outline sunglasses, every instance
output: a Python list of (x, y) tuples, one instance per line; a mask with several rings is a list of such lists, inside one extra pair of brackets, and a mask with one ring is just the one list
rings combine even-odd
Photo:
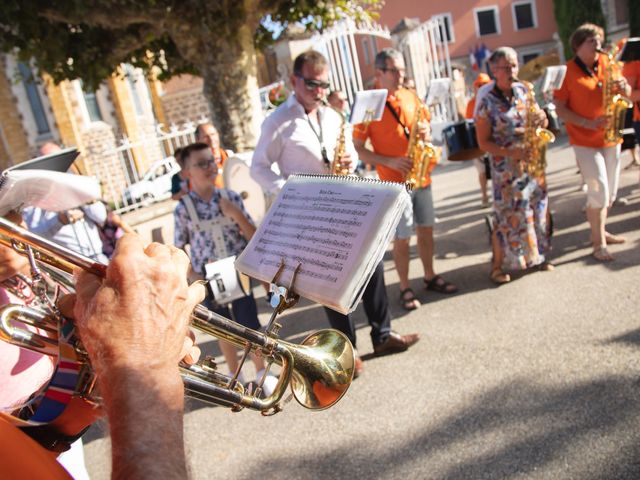
[(216, 164), (215, 160), (213, 159), (211, 159), (206, 161), (195, 163), (194, 166), (204, 170)]
[(314, 90), (318, 88), (325, 89), (329, 89), (330, 87), (330, 83), (317, 80), (309, 79), (305, 78), (300, 75), (296, 75), (296, 77), (302, 79), (307, 90)]
[(398, 69), (399, 68), (390, 68), (384, 67), (386, 68), (379, 69), (386, 73), (387, 72), (394, 74), (398, 74), (400, 73), (404, 74), (406, 70), (407, 69), (402, 68)]

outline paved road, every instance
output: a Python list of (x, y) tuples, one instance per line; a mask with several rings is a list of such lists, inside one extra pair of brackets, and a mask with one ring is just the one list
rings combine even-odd
[[(584, 194), (578, 191), (579, 181), (571, 149), (561, 144), (550, 152), (549, 182), (555, 225), (553, 260), (557, 266), (556, 271), (524, 274), (508, 285), (494, 287), (488, 278), (490, 253), (474, 168), (468, 163), (443, 165), (433, 178), (437, 208), (437, 270), (460, 286), (460, 293), (451, 297), (424, 291), (421, 282), (421, 269), (412, 246), (411, 279), (424, 306), (406, 315), (396, 301), (400, 291), (389, 257), (386, 262), (389, 294), (394, 303), (394, 328), (401, 332), (420, 331), (423, 340), (407, 353), (375, 359), (362, 310), (357, 311), (360, 353), (365, 356), (365, 371), (338, 405), (325, 412), (308, 412), (293, 402), (276, 417), (264, 418), (252, 411), (235, 413), (190, 401), (185, 427), (193, 478), (265, 479), (451, 479), (558, 478), (585, 479), (640, 478), (640, 191), (638, 170), (623, 171), (621, 193), (629, 198), (629, 205), (612, 209), (610, 231), (627, 236), (628, 243), (611, 247), (617, 261), (604, 265), (591, 260), (585, 216), (581, 211)], [(283, 335), (298, 341), (309, 331), (328, 326), (321, 308), (305, 303), (286, 319)], [(108, 478), (109, 449), (103, 427), (93, 427), (86, 438), (86, 456), (93, 479)], [(268, 316), (265, 301), (260, 301), (262, 320)], [(204, 340), (206, 348), (215, 353), (217, 346)]]

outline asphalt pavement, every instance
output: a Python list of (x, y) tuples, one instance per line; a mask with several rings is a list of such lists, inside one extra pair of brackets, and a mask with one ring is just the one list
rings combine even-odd
[[(552, 261), (557, 265), (555, 271), (520, 274), (510, 283), (496, 288), (489, 279), (490, 246), (484, 217), (490, 210), (481, 208), (475, 169), (470, 162), (445, 163), (435, 171), (433, 185), (438, 221), (436, 228), (436, 270), (461, 288), (455, 296), (427, 292), (422, 282), (422, 268), (413, 242), (410, 276), (422, 307), (408, 314), (400, 308), (398, 281), (389, 253), (385, 258), (386, 278), (394, 315), (393, 328), (402, 333), (419, 332), (423, 339), (406, 353), (375, 358), (362, 306), (355, 313), (358, 324), (358, 350), (364, 358), (365, 371), (336, 406), (320, 413), (307, 411), (293, 401), (279, 414), (269, 418), (248, 410), (237, 413), (189, 400), (184, 424), (191, 475), (196, 479), (465, 479), (640, 479), (640, 169), (622, 170), (620, 193), (629, 204), (612, 208), (608, 229), (627, 238), (626, 244), (610, 246), (616, 261), (605, 264), (592, 260), (582, 192), (572, 150), (562, 138), (549, 152), (548, 178), (554, 226)], [(284, 318), (283, 338), (298, 342), (313, 330), (329, 327), (321, 307), (304, 301)], [(93, 479), (109, 479), (109, 442), (104, 424), (97, 424), (85, 435), (85, 453), (89, 471)], [(215, 340), (198, 338), (207, 352), (220, 355)], [(270, 312), (264, 299), (258, 299), (263, 324)], [(625, 152), (623, 166), (631, 161)], [(261, 287), (255, 293), (263, 298)]]

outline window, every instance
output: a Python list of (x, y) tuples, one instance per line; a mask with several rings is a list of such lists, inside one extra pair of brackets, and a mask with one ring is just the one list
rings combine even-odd
[(450, 13), (446, 13), (444, 14), (438, 14), (433, 16), (433, 18), (439, 21), (439, 35), (438, 42), (440, 43), (444, 38), (449, 43), (453, 43), (455, 40), (453, 29), (452, 17)]
[(476, 26), (477, 37), (496, 34), (500, 34), (500, 25), (497, 6), (487, 7), (489, 8), (474, 9)]
[(18, 68), (24, 84), (29, 103), (36, 125), (38, 135), (50, 134), (50, 128), (38, 89), (35, 78), (29, 66), (22, 62), (18, 62)]
[(97, 99), (95, 90), (92, 92), (86, 91), (83, 84), (80, 80), (80, 84), (88, 115), (90, 123), (104, 120), (103, 119)]
[(512, 5), (512, 10), (514, 22), (514, 27), (515, 31), (537, 27), (537, 19), (535, 3), (531, 1), (526, 1), (522, 2), (514, 2)]
[(530, 53), (522, 54), (522, 59), (521, 66), (524, 65), (528, 62), (540, 56), (541, 52), (534, 52)]

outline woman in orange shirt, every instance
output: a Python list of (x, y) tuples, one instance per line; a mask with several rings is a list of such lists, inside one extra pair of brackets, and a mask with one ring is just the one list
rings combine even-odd
[[(620, 142), (606, 142), (605, 137), (605, 129), (609, 120), (605, 114), (603, 106), (603, 91), (602, 86), (608, 65), (608, 57), (600, 53), (601, 45), (604, 35), (602, 28), (593, 24), (583, 24), (571, 35), (570, 42), (575, 55), (567, 64), (567, 71), (562, 87), (554, 93), (558, 116), (565, 121), (569, 140), (574, 149), (577, 162), (587, 187), (586, 213), (590, 227), (594, 258), (599, 261), (609, 261), (614, 260), (607, 248), (607, 244), (622, 243), (626, 240), (622, 237), (610, 233), (605, 230), (608, 209), (616, 198), (620, 168)], [(614, 92), (628, 95), (630, 89), (623, 76), (613, 82)]]

